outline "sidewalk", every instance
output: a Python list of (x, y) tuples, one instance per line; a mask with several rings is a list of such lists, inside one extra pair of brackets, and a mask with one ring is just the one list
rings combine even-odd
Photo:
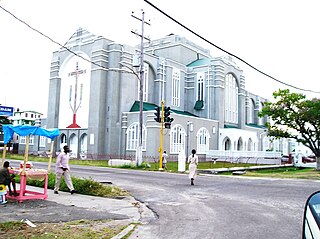
[[(67, 192), (59, 192), (59, 195), (53, 193), (53, 190), (48, 190), (48, 198), (45, 200), (27, 200), (21, 203), (20, 203), (15, 200), (8, 200), (7, 204), (0, 205), (0, 211), (1, 213), (0, 222), (13, 221), (19, 221), (27, 219), (36, 224), (36, 223), (53, 222), (51, 223), (65, 222), (84, 219), (89, 220), (114, 220), (129, 225), (128, 229), (134, 228), (128, 224), (133, 223), (143, 223), (154, 219), (154, 213), (143, 204), (137, 201), (133, 197), (129, 196), (122, 199), (115, 199), (90, 196), (78, 194), (71, 194)], [(26, 186), (32, 190), (41, 192), (42, 188)], [(114, 238), (120, 238), (124, 235), (120, 235)]]

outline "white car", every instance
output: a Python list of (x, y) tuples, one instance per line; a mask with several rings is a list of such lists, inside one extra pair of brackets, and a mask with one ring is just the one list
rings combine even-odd
[(313, 193), (308, 199), (305, 206), (303, 224), (303, 228), (302, 239), (319, 239), (320, 237), (320, 191)]

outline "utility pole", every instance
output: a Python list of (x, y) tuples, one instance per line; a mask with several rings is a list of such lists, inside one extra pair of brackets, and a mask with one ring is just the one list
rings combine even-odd
[(161, 121), (160, 136), (160, 140), (159, 155), (160, 153), (159, 162), (159, 170), (163, 170), (162, 165), (163, 161), (162, 163), (162, 157), (164, 149), (163, 148), (164, 141), (163, 138), (164, 119), (164, 100), (162, 100), (161, 103)]
[(141, 30), (141, 34), (139, 34), (133, 31), (131, 31), (133, 34), (138, 35), (141, 39), (140, 60), (140, 69), (139, 86), (140, 84), (139, 93), (140, 108), (139, 115), (139, 134), (138, 136), (139, 142), (138, 146), (136, 150), (136, 162), (138, 166), (141, 165), (142, 161), (142, 157), (143, 137), (143, 97), (144, 77), (144, 39), (148, 39), (144, 37), (144, 24), (146, 24), (150, 25), (150, 23), (144, 21), (144, 14), (145, 14), (143, 10), (140, 11), (142, 11), (142, 15), (141, 19), (133, 15), (134, 12), (132, 12), (132, 17), (142, 22)]

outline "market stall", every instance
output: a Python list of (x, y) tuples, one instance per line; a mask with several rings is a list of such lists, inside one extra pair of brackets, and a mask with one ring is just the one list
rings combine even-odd
[[(4, 146), (2, 158), (2, 162), (1, 166), (3, 166), (5, 160), (6, 150), (6, 146), (10, 141), (15, 133), (21, 136), (26, 136), (26, 143), (23, 163), (20, 168), (16, 169), (10, 169), (10, 173), (17, 175), (20, 175), (20, 189), (16, 191), (20, 194), (17, 196), (13, 196), (7, 195), (7, 198), (12, 198), (17, 200), (20, 202), (30, 199), (47, 199), (48, 173), (50, 170), (52, 159), (53, 153), (54, 139), (61, 134), (58, 129), (45, 129), (37, 126), (21, 125), (14, 126), (12, 125), (1, 125), (4, 133)], [(48, 170), (38, 169), (31, 168), (28, 162), (29, 147), (29, 143), (30, 135), (35, 135), (44, 136), (51, 139), (50, 155), (48, 165)], [(26, 184), (27, 179), (44, 180), (44, 187), (43, 192), (39, 192), (33, 191), (27, 189)]]

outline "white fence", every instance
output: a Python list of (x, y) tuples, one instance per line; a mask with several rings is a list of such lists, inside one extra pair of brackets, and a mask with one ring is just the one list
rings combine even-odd
[(246, 158), (250, 157), (255, 158), (281, 158), (281, 154), (280, 152), (264, 151), (235, 151), (225, 150), (227, 151), (221, 150), (210, 150), (206, 152), (207, 157), (213, 157), (220, 158), (220, 157), (224, 158), (228, 157), (233, 158)]
[(282, 157), (280, 152), (266, 151), (234, 151), (226, 150), (228, 151), (220, 150), (209, 150), (206, 154), (206, 161), (219, 161), (232, 162), (243, 163), (264, 164), (281, 164), (281, 159)]

